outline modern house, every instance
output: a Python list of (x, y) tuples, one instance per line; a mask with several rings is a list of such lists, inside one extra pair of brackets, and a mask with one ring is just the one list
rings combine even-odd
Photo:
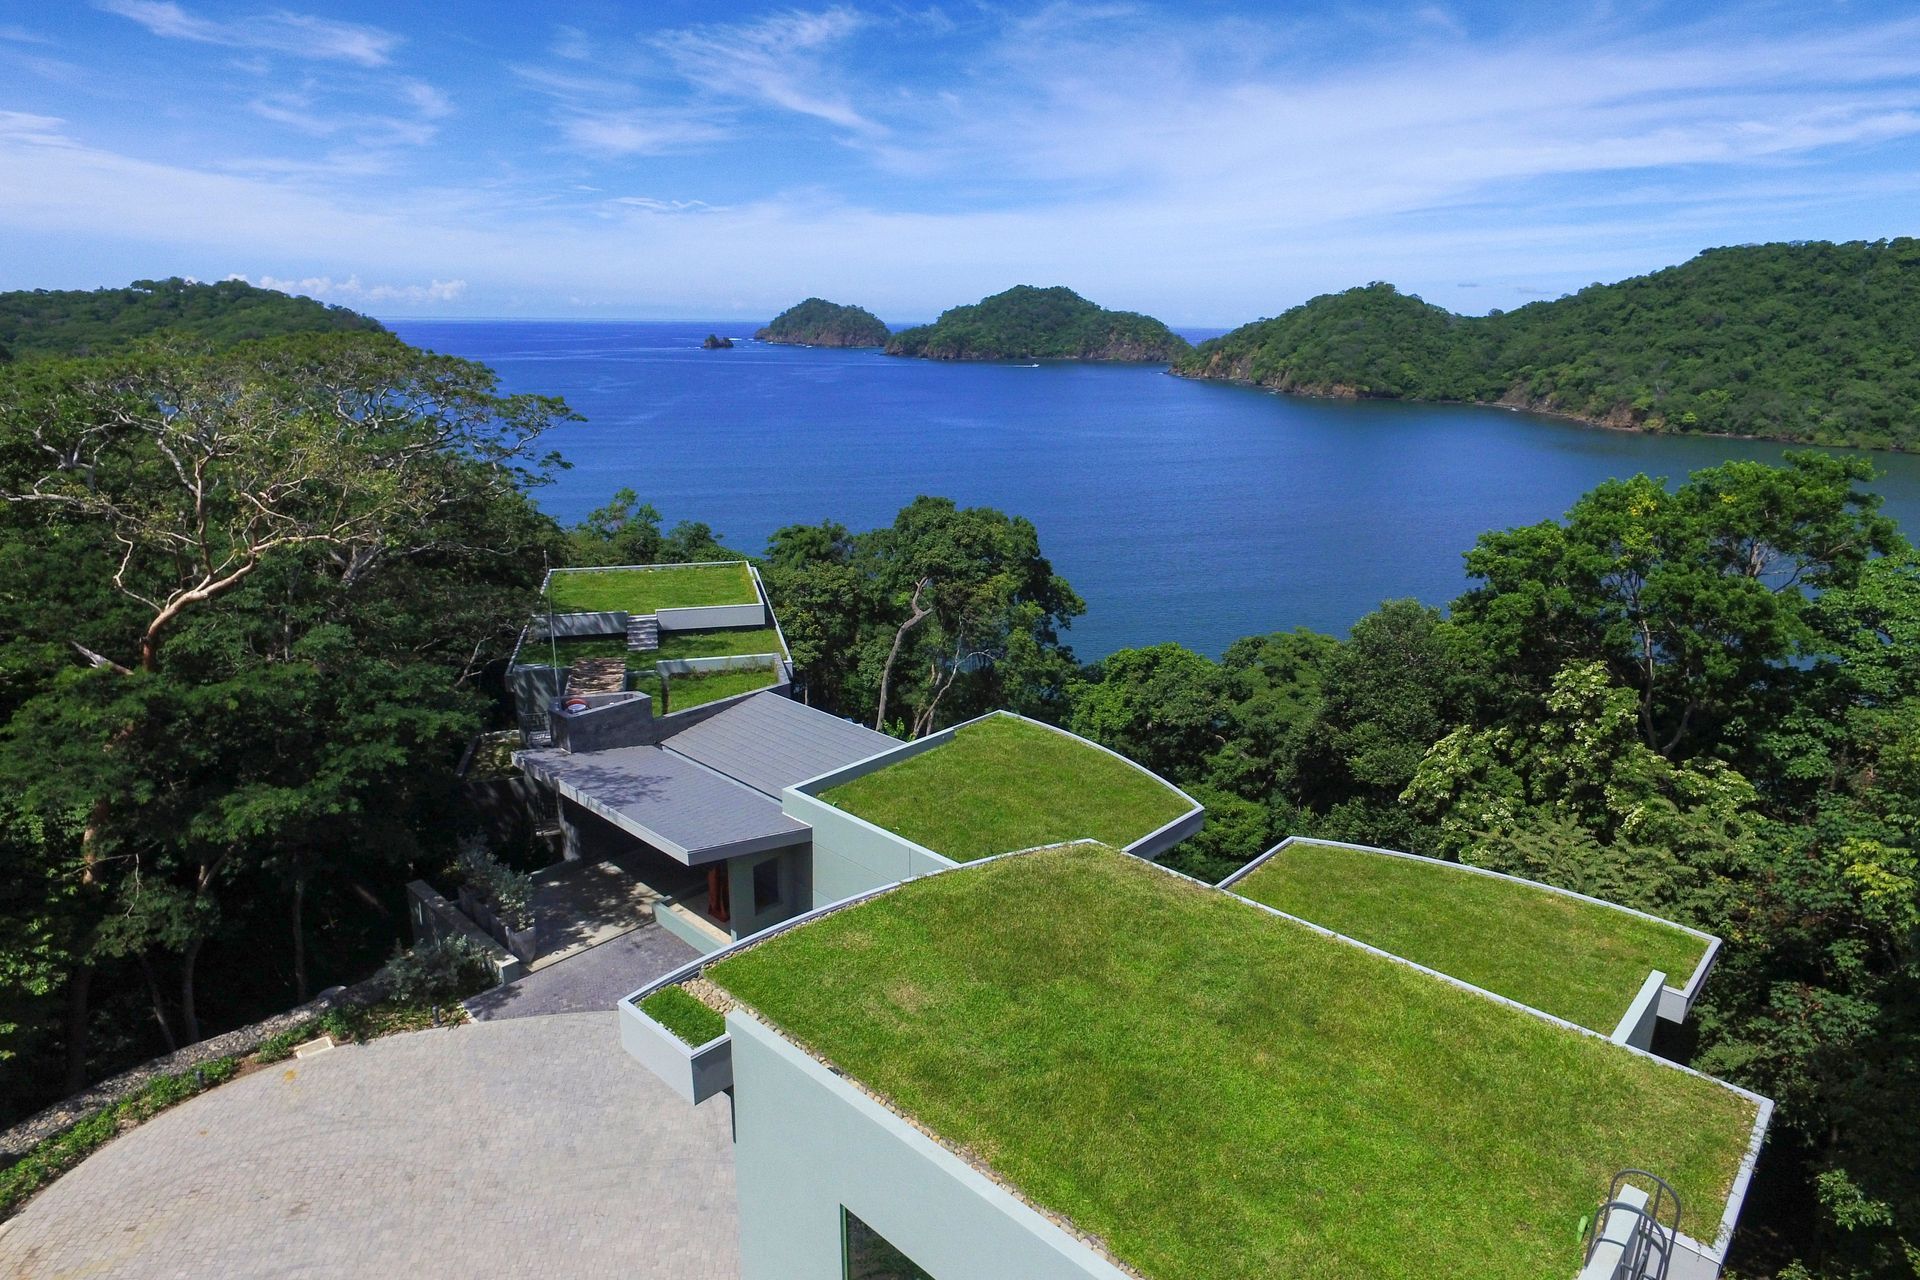
[[(1220, 887), (1202, 884), (1099, 843), (1083, 841), (957, 863), (904, 883), (859, 891), (687, 966), (620, 1002), (622, 1043), (691, 1101), (730, 1094), (746, 1280), (1057, 1280), (1315, 1275), (1707, 1280), (1719, 1273), (1772, 1110), (1770, 1101), (1648, 1052), (1652, 1021), (1683, 1018), (1712, 967), (1717, 939), (1580, 895), (1387, 851), (1289, 840)], [(792, 790), (828, 802), (850, 794), (827, 781)], [(850, 793), (865, 808), (887, 798)]]
[[(665, 884), (698, 870), (702, 883), (665, 895), (659, 921), (701, 951), (710, 951), (834, 900), (994, 853), (1087, 834), (1110, 839), (1143, 856), (1155, 856), (1198, 828), (1203, 812), (1191, 798), (1129, 761), (1063, 731), (1000, 712), (907, 744), (768, 691), (663, 717), (653, 716), (646, 693), (578, 695), (554, 708), (549, 748), (522, 751), (514, 757), (528, 778), (553, 789), (568, 859), (614, 859), (643, 878)], [(1050, 778), (1059, 794), (1037, 808), (1033, 803), (1037, 778)]]

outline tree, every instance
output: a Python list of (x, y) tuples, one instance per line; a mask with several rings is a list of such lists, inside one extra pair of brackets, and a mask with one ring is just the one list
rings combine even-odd
[(1666, 756), (1712, 751), (1740, 726), (1763, 721), (1768, 705), (1801, 678), (1795, 662), (1809, 656), (1815, 637), (1808, 620), (1808, 591), (1849, 587), (1870, 557), (1901, 545), (1893, 522), (1877, 513), (1878, 498), (1853, 489), (1873, 474), (1865, 460), (1804, 453), (1790, 455), (1784, 468), (1739, 461), (1697, 472), (1673, 492), (1646, 476), (1603, 484), (1577, 501), (1565, 521), (1484, 535), (1467, 557), (1468, 571), (1482, 583), (1454, 603), (1454, 618), (1520, 694), (1516, 704), (1537, 706), (1551, 680), (1570, 661), (1598, 661), (1635, 694), (1642, 741)]
[[(419, 833), (443, 824), (454, 759), (485, 705), (472, 686), (528, 609), (554, 529), (524, 499), (543, 462), (532, 445), (565, 408), (552, 400), (496, 396), (490, 372), (375, 337), (288, 339), (217, 354), (181, 352), (13, 367), (0, 394), (1, 573), (35, 600), (71, 599), (72, 611), (22, 608), (0, 658), (7, 722), (0, 734), (0, 784), (13, 798), (0, 844), (26, 892), (4, 900), (11, 928), (44, 1002), (64, 990), (70, 1007), (64, 1032), (33, 1031), (41, 1042), (65, 1040), (71, 1080), (83, 1078), (97, 975), (136, 976), (163, 1036), (194, 1040), (203, 1028), (199, 957), (206, 947), (261, 927), (263, 899), (288, 895), (293, 990), (307, 984), (308, 890), (318, 880), (325, 904), (364, 889), (364, 868), (420, 855)], [(220, 1016), (256, 997), (235, 998), (257, 973), (222, 970)], [(154, 973), (163, 960), (176, 969), (175, 999), (166, 1000)]]
[[(896, 693), (908, 705), (908, 735), (918, 737), (952, 720), (954, 703), (974, 712), (999, 704), (1010, 686), (1022, 689), (1019, 710), (1062, 697), (1071, 662), (1058, 633), (1086, 606), (1040, 552), (1037, 530), (1029, 521), (988, 508), (960, 508), (949, 499), (922, 496), (900, 511), (892, 525), (859, 539), (853, 565), (871, 583), (870, 599), (882, 601), (892, 635), (879, 662), (874, 724), (884, 728)], [(963, 696), (949, 700), (959, 686)]]
[(1177, 783), (1205, 779), (1209, 758), (1227, 744), (1230, 719), (1229, 688), (1222, 670), (1208, 658), (1177, 644), (1167, 644), (1118, 651), (1098, 663), (1091, 678), (1075, 686), (1068, 727)]
[(102, 527), (121, 552), (114, 585), (151, 611), (139, 640), (138, 665), (154, 671), (166, 631), (186, 612), (226, 595), (274, 556), (313, 546), (342, 558), (349, 581), (387, 556), (408, 554), (412, 534), (465, 494), (476, 473), (505, 490), (526, 482), (532, 442), (565, 410), (550, 398), (496, 395), (496, 378), (480, 365), (419, 352), (386, 335), (327, 336), (246, 345), (228, 353), (187, 357), (176, 352), (125, 359), (22, 365), (0, 389), (0, 442), (10, 465), (0, 480), (0, 498)]

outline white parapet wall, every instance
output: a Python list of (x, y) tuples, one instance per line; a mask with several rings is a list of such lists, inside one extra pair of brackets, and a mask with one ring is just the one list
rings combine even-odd
[(726, 1017), (733, 1053), (735, 1139), (734, 1171), (740, 1209), (742, 1280), (844, 1280), (843, 1214), (851, 1212), (926, 1272), (943, 1280), (1125, 1280), (1127, 1272), (761, 1022), (737, 1010)]

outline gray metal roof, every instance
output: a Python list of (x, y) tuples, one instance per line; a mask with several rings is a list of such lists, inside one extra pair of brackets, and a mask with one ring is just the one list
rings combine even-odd
[(899, 746), (898, 740), (780, 695), (769, 693), (752, 697), (664, 741), (668, 749), (707, 765), (767, 795), (778, 798), (782, 788)]
[(526, 773), (555, 787), (563, 795), (688, 865), (698, 865), (748, 853), (806, 843), (811, 828), (781, 812), (778, 802), (691, 759), (652, 745), (576, 754), (553, 750), (521, 752), (518, 757)]

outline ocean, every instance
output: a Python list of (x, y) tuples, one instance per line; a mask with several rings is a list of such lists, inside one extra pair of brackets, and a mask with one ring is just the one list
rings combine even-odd
[[(1038, 527), (1044, 552), (1089, 605), (1067, 637), (1083, 658), (1172, 639), (1214, 656), (1241, 635), (1304, 627), (1338, 635), (1383, 600), (1410, 596), (1442, 607), (1469, 586), (1460, 558), (1481, 531), (1553, 519), (1600, 480), (1642, 472), (1672, 478), (1731, 458), (1779, 459), (1786, 445), (1614, 432), (1502, 409), (1306, 399), (1174, 378), (1158, 367), (941, 363), (741, 341), (733, 350), (701, 350), (708, 332), (744, 340), (756, 326), (737, 322), (404, 321), (389, 324), (407, 342), (492, 365), (509, 390), (561, 395), (586, 421), (564, 425), (549, 440), (573, 465), (536, 498), (558, 520), (575, 522), (624, 485), (675, 520), (707, 521), (730, 547), (757, 554), (777, 527), (832, 518), (856, 530), (882, 525), (919, 493), (1023, 515)], [(1883, 474), (1875, 487), (1909, 536), (1920, 536), (1920, 455), (1871, 454)]]

